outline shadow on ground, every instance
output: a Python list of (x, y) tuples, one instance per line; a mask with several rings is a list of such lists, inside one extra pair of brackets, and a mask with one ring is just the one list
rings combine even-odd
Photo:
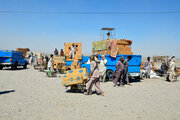
[(15, 90), (9, 90), (5, 91), (0, 91), (0, 95), (5, 94), (12, 93), (10, 92), (15, 92)]
[(129, 79), (129, 82), (131, 83), (138, 82), (142, 82), (140, 81), (144, 79)]
[(16, 71), (21, 70), (26, 70), (30, 68), (27, 68), (25, 69), (20, 67), (15, 70), (13, 70), (9, 67), (7, 68), (3, 68), (2, 70), (14, 71), (18, 70)]

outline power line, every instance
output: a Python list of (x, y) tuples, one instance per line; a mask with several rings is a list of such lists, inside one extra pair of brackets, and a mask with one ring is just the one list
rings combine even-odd
[(14, 11), (0, 10), (0, 13), (16, 14), (93, 14), (91, 15), (96, 14), (108, 14), (106, 15), (111, 14), (109, 15), (114, 14), (180, 14), (180, 12), (178, 11), (172, 11), (162, 12), (158, 11), (152, 12), (75, 12), (69, 11), (65, 12), (55, 11)]

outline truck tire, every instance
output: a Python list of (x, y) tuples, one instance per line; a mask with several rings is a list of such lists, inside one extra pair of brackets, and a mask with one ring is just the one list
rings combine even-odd
[(27, 61), (23, 67), (25, 70), (27, 67)]
[(17, 68), (17, 62), (15, 62), (11, 67), (12, 70), (16, 70)]
[(107, 76), (109, 81), (112, 81), (113, 80), (113, 76), (114, 72), (112, 70), (108, 70), (106, 73)]
[(142, 79), (142, 77), (141, 76), (137, 76), (137, 77), (134, 78), (138, 80)]
[(4, 69), (3, 68), (3, 66), (0, 66), (0, 70)]

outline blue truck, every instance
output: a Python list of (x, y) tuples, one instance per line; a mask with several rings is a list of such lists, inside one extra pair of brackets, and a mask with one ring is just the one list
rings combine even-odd
[(27, 60), (24, 59), (22, 55), (23, 53), (24, 52), (19, 52), (12, 50), (0, 50), (0, 69), (3, 69), (3, 67), (12, 67), (10, 68), (14, 70), (17, 69), (17, 66), (23, 66), (24, 70), (25, 69), (27, 68), (27, 64), (28, 64)]
[[(141, 55), (118, 55), (116, 56), (118, 57), (114, 58), (109, 55), (105, 55), (105, 57), (107, 60), (107, 71), (106, 71), (108, 79), (111, 80), (112, 80), (113, 74), (115, 72), (116, 68), (117, 61), (123, 56), (126, 60), (128, 56), (132, 56), (132, 58), (129, 62), (128, 70), (129, 74), (130, 77), (139, 78), (140, 78), (141, 74), (140, 70), (141, 62)], [(85, 59), (81, 61), (83, 61), (81, 65), (82, 68), (87, 68), (87, 69), (90, 74), (90, 65), (91, 64), (87, 63), (88, 59), (89, 58), (85, 56), (85, 57), (82, 58)], [(102, 59), (100, 54), (99, 57), (100, 61)]]
[[(116, 69), (116, 65), (118, 61), (121, 57), (124, 57), (126, 60), (128, 56), (132, 56), (132, 58), (129, 62), (128, 72), (130, 77), (139, 78), (140, 78), (141, 74), (140, 70), (141, 62), (141, 55), (118, 55), (116, 56), (118, 57), (114, 58), (109, 55), (105, 55), (105, 57), (107, 60), (107, 69), (106, 73), (107, 71), (107, 76), (109, 80), (112, 80), (113, 75)], [(89, 56), (82, 56), (82, 60), (80, 61), (79, 62), (79, 63), (82, 69), (83, 68), (87, 68), (89, 74), (90, 72), (90, 63), (88, 62), (89, 60)], [(66, 66), (71, 66), (71, 65), (73, 61), (66, 61)], [(99, 57), (100, 61), (102, 59), (100, 54)], [(69, 68), (70, 70), (70, 67)]]

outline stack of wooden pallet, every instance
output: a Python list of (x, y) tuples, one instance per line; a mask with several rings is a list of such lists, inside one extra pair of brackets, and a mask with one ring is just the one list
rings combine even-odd
[(65, 56), (67, 61), (73, 61), (73, 58), (69, 57), (69, 55), (71, 51), (72, 45), (75, 44), (73, 45), (77, 48), (76, 49), (74, 57), (78, 59), (82, 59), (82, 44), (81, 43), (65, 43), (64, 47), (66, 48), (64, 48), (65, 52)]

